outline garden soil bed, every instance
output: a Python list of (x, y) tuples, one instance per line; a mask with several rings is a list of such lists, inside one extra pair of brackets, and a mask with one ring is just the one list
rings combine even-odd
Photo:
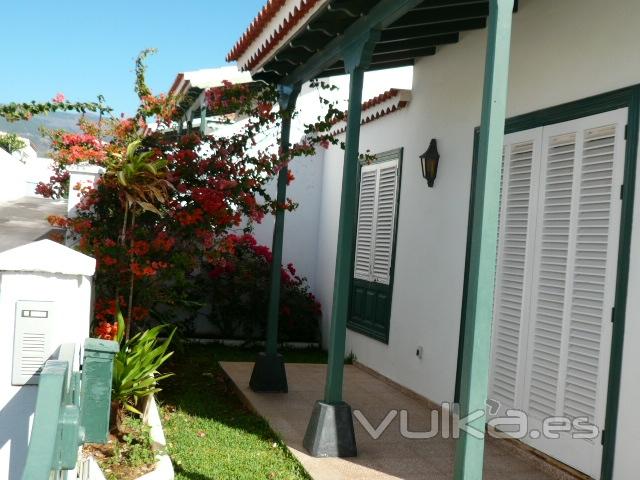
[[(146, 403), (142, 422), (146, 429), (142, 434), (138, 431), (127, 431), (119, 438), (111, 434), (107, 444), (88, 444), (84, 446), (79, 478), (83, 480), (174, 480), (174, 473), (172, 463), (165, 451), (166, 443), (157, 405), (154, 398), (150, 397)], [(117, 461), (113, 460), (119, 455), (125, 455), (127, 460)], [(132, 443), (137, 446), (132, 448)]]

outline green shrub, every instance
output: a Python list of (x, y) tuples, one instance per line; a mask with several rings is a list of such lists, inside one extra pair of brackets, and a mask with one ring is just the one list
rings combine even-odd
[(27, 143), (22, 139), (13, 133), (2, 133), (0, 136), (0, 147), (9, 153), (13, 153), (15, 151), (20, 150), (26, 147)]
[[(225, 238), (217, 250), (219, 254), (206, 271), (204, 290), (208, 292), (211, 306), (210, 319), (222, 338), (250, 340), (264, 339), (269, 299), (272, 254), (268, 247), (257, 244), (254, 237), (248, 234), (243, 236), (231, 235)], [(303, 277), (298, 276), (294, 266), (290, 264), (281, 269), (281, 299), (279, 313), (279, 340), (283, 342), (299, 341), (304, 342), (319, 342), (319, 326), (322, 308), (309, 289), (307, 280)]]

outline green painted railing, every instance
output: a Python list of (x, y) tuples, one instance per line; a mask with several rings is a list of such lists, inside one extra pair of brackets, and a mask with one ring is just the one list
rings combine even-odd
[(25, 467), (22, 480), (44, 480), (66, 478), (68, 471), (76, 467), (79, 447), (85, 442), (105, 443), (108, 437), (113, 359), (118, 350), (118, 343), (95, 339), (86, 339), (84, 347), (84, 357), (81, 372), (73, 371), (75, 349), (73, 345), (61, 345), (59, 359), (47, 361), (40, 375), (34, 419)]

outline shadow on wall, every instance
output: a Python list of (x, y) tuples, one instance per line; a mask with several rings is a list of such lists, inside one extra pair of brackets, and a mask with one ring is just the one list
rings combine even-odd
[(8, 480), (20, 479), (25, 465), (31, 426), (31, 419), (34, 414), (37, 394), (37, 385), (27, 385), (18, 388), (12, 399), (0, 410), (0, 465), (8, 462)]

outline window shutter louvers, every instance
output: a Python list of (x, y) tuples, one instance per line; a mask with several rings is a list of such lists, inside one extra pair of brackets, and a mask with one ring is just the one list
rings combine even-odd
[(398, 182), (398, 160), (392, 160), (362, 167), (361, 175), (354, 272), (354, 278), (388, 285), (390, 281), (390, 275), (394, 236)]
[(532, 333), (528, 399), (528, 410), (541, 418), (556, 415), (558, 378), (561, 362), (562, 337), (566, 303), (565, 297), (572, 212), (576, 137), (575, 132), (550, 138), (543, 150), (543, 167), (541, 218), (541, 226), (534, 293), (535, 300)]
[(375, 239), (372, 263), (372, 273), (374, 281), (386, 284), (390, 284), (390, 275), (393, 244), (396, 205), (397, 185), (397, 161), (383, 163), (379, 170), (378, 179), (378, 191), (376, 209)]
[(375, 219), (375, 211), (377, 191), (377, 170), (363, 167), (361, 177), (358, 216), (354, 273), (354, 277), (368, 281), (370, 277), (370, 261), (373, 250)]
[(521, 324), (525, 278), (527, 248), (529, 235), (529, 212), (531, 200), (531, 186), (534, 152), (534, 140), (506, 146), (505, 150), (502, 183), (502, 196), (500, 222), (500, 237), (497, 270), (496, 296), (494, 316), (493, 363), (492, 368), (491, 397), (510, 407), (515, 406), (517, 386), (520, 350)]
[(615, 181), (614, 159), (616, 138), (616, 124), (600, 128), (585, 130), (584, 135), (575, 245), (575, 263), (572, 282), (570, 323), (567, 335), (567, 360), (563, 413), (572, 417), (587, 417), (591, 422), (595, 422), (599, 383), (604, 372), (600, 372), (602, 356), (609, 353), (602, 345), (603, 326), (608, 324), (605, 311), (607, 282), (614, 282), (616, 278), (606, 272), (611, 270), (611, 250), (617, 250), (610, 240), (611, 233), (612, 204)]

